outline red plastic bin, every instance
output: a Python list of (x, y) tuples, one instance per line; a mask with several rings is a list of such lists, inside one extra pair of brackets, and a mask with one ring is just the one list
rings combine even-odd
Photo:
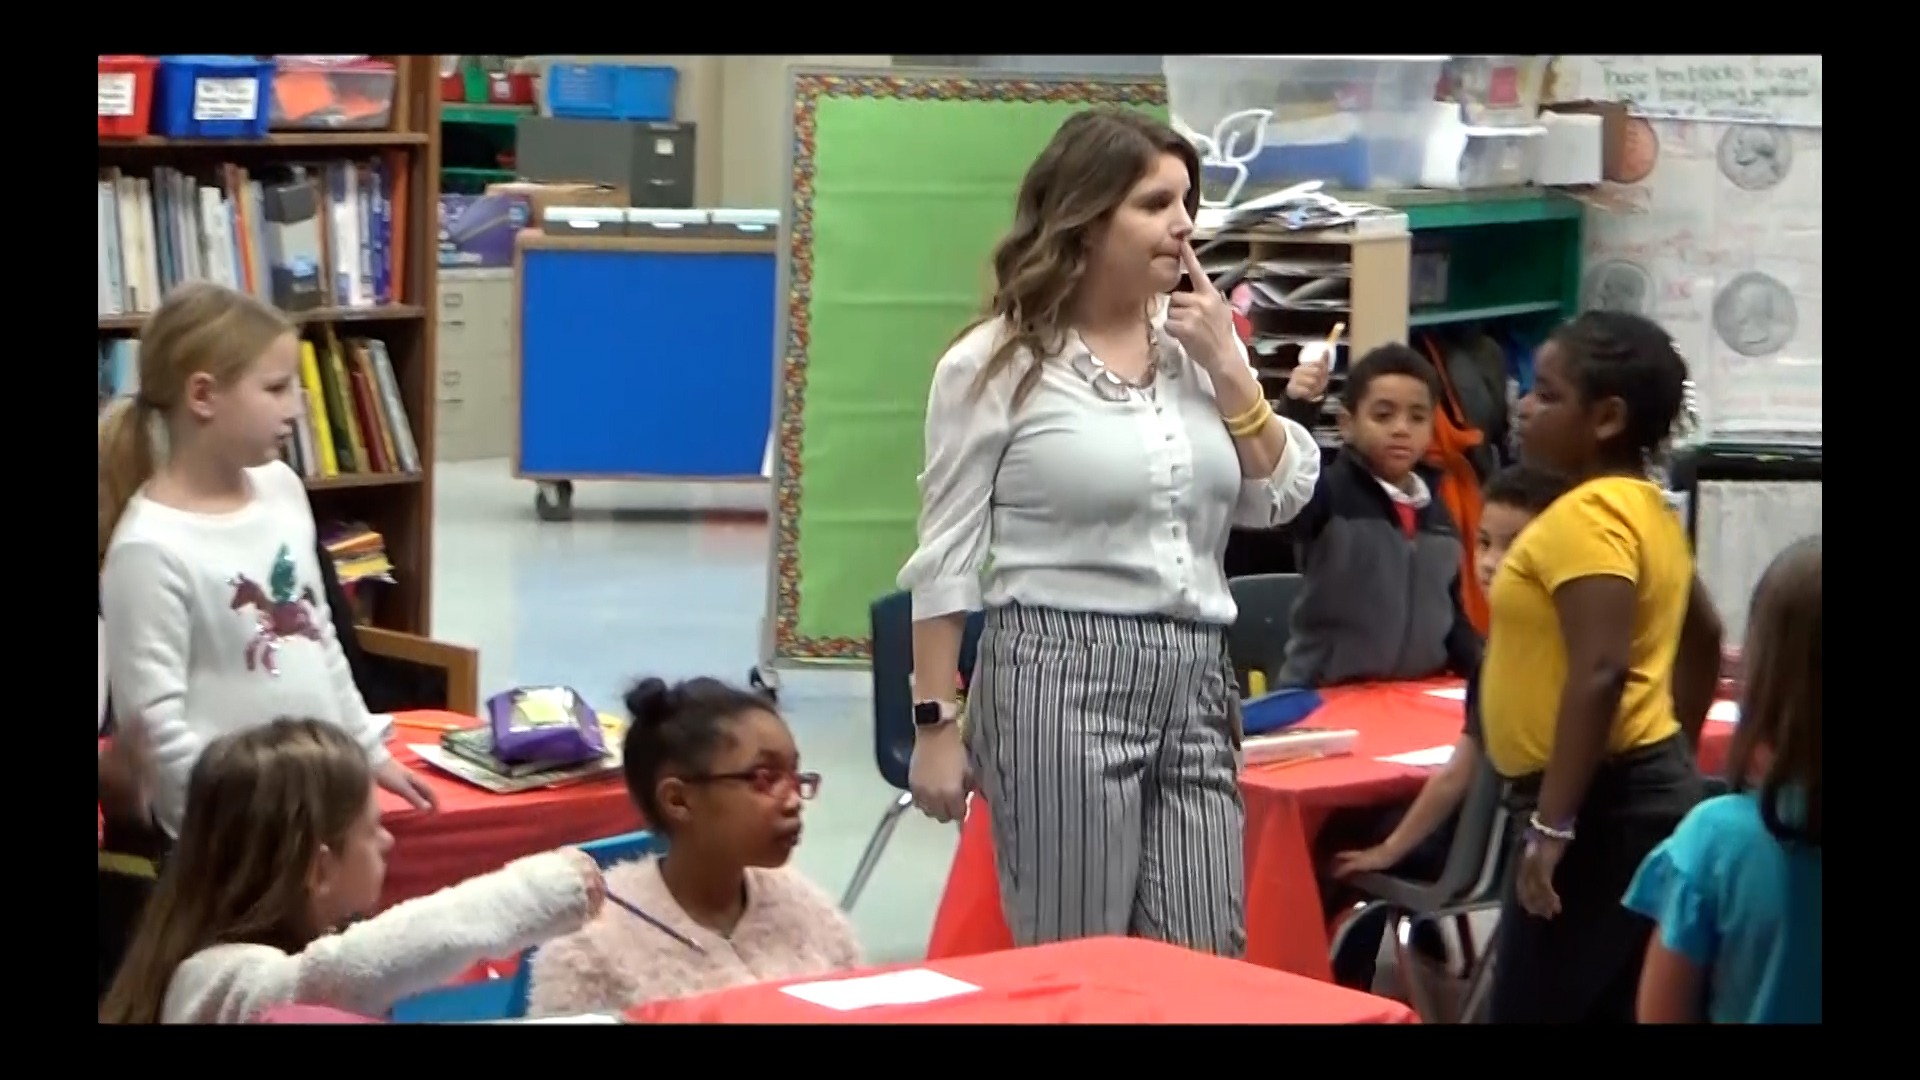
[(135, 138), (147, 135), (150, 130), (154, 77), (159, 62), (153, 57), (132, 55), (98, 56), (98, 138)]

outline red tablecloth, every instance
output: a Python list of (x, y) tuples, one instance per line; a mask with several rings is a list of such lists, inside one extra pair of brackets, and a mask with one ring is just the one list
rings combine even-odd
[[(392, 793), (379, 792), (385, 823), (395, 841), (381, 903), (382, 908), (496, 869), (517, 857), (632, 831), (644, 827), (618, 776), (561, 788), (508, 795), (496, 795), (449, 776), (420, 761), (406, 744), (438, 742), (437, 731), (400, 726), (389, 745), (396, 758), (425, 780), (438, 798), (439, 810), (429, 813), (414, 811)], [(445, 712), (419, 711), (399, 715), (422, 723), (472, 725), (473, 718)]]
[[(1247, 808), (1246, 847), (1248, 962), (1320, 979), (1331, 979), (1328, 937), (1313, 859), (1313, 843), (1331, 810), (1410, 801), (1431, 770), (1379, 761), (1380, 757), (1454, 743), (1462, 728), (1461, 702), (1426, 691), (1460, 685), (1457, 680), (1334, 688), (1322, 692), (1323, 706), (1310, 721), (1316, 727), (1356, 729), (1361, 734), (1353, 754), (1312, 762), (1248, 768), (1240, 778)], [(930, 939), (928, 957), (941, 960), (1013, 947), (1000, 903), (990, 826), (983, 799), (973, 800)], [(1718, 769), (1732, 725), (1710, 721), (1702, 739), (1703, 767)]]
[(1108, 937), (853, 973), (848, 978), (919, 966), (979, 987), (979, 991), (930, 1002), (836, 1010), (781, 992), (781, 987), (809, 979), (755, 985), (692, 998), (651, 1003), (628, 1011), (626, 1020), (643, 1023), (1128, 1024), (1378, 1024), (1415, 1022), (1414, 1013), (1399, 1003), (1325, 983), (1144, 940)]

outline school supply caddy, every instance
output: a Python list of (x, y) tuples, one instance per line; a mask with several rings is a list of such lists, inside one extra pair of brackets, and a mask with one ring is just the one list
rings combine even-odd
[(477, 725), (443, 730), (436, 745), (411, 745), (411, 749), (427, 764), (485, 790), (501, 795), (565, 786), (618, 774), (623, 760), (619, 750), (625, 724), (615, 716), (598, 714), (575, 692), (567, 688), (543, 687), (516, 690), (497, 695), (487, 703), (485, 720)]
[(573, 689), (561, 687), (537, 687), (509, 691), (495, 696), (487, 702), (486, 713), (491, 731), (493, 756), (510, 765), (542, 764), (560, 766), (592, 760), (606, 753), (597, 715)]

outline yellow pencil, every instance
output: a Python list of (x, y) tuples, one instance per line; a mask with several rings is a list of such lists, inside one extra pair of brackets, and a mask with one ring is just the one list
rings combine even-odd
[(1335, 346), (1346, 328), (1346, 323), (1336, 323), (1328, 334), (1326, 341), (1330, 348)]
[(392, 721), (395, 727), (427, 731), (454, 732), (462, 730), (459, 725), (444, 722), (413, 718), (401, 716), (395, 716)]

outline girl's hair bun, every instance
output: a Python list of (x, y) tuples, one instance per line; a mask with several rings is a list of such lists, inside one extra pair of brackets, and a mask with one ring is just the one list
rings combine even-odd
[(638, 727), (657, 728), (670, 720), (677, 710), (674, 690), (662, 679), (650, 676), (635, 683), (626, 693), (624, 702), (633, 723)]

